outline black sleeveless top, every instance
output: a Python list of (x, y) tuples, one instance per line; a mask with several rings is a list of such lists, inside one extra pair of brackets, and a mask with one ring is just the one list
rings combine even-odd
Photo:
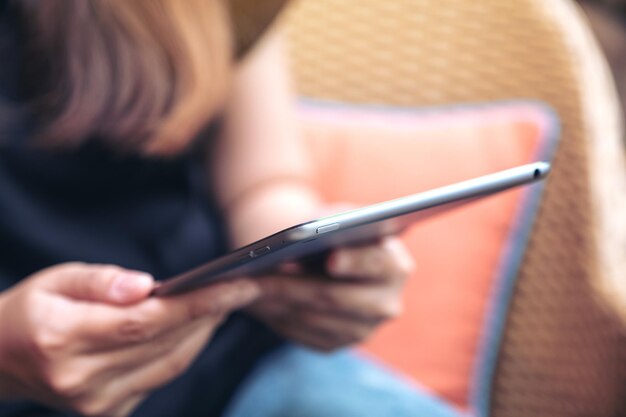
[[(201, 150), (215, 133), (217, 126), (210, 127), (197, 142), (196, 148), (173, 159), (154, 159), (131, 155), (120, 155), (92, 141), (78, 149), (66, 152), (37, 149), (27, 146), (25, 138), (30, 125), (27, 117), (13, 112), (20, 97), (17, 82), (20, 69), (20, 47), (11, 14), (4, 1), (0, 0), (0, 143), (0, 290), (4, 290), (35, 271), (61, 262), (78, 261), (93, 263), (110, 263), (151, 273), (158, 278), (166, 278), (207, 261), (225, 251), (226, 241), (219, 212), (212, 200)], [(197, 416), (208, 417), (220, 414), (238, 384), (262, 355), (280, 343), (279, 338), (248, 317), (237, 313), (227, 321), (188, 371), (181, 377), (151, 395), (133, 415), (150, 417)], [(59, 416), (63, 414), (33, 403), (0, 403), (0, 417), (29, 416)]]

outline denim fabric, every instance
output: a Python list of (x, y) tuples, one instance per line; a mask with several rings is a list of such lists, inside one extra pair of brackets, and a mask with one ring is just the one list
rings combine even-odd
[(458, 417), (463, 414), (446, 403), (400, 376), (367, 359), (349, 351), (327, 354), (317, 353), (304, 348), (288, 345), (267, 357), (252, 373), (236, 393), (224, 417), (318, 417), (339, 416), (344, 417), (383, 416), (403, 417), (407, 416)]

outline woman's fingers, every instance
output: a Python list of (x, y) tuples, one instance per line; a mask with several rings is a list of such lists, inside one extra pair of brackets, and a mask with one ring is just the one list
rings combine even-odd
[(402, 301), (400, 295), (400, 288), (396, 285), (391, 286), (384, 283), (366, 282), (362, 283), (311, 279), (288, 276), (265, 277), (259, 280), (265, 296), (261, 302), (254, 306), (254, 311), (267, 311), (271, 314), (272, 310), (284, 310), (277, 307), (273, 308), (273, 304), (279, 305), (296, 306), (341, 317), (352, 318), (368, 322), (379, 322), (398, 316), (402, 309)]
[[(81, 354), (66, 362), (64, 369), (65, 376), (61, 378), (67, 382), (61, 384), (63, 394), (73, 409), (77, 410), (86, 415), (124, 415), (125, 410), (132, 409), (133, 404), (137, 405), (138, 396), (147, 391), (140, 389), (135, 389), (131, 386), (124, 386), (123, 378), (127, 375), (141, 370), (150, 364), (167, 364), (169, 356), (181, 346), (192, 344), (199, 349), (206, 342), (217, 326), (216, 318), (212, 317), (207, 317), (186, 325), (163, 336), (152, 342), (118, 349), (112, 352), (93, 353), (87, 355)], [(189, 360), (193, 360), (197, 351), (187, 350), (190, 356)], [(173, 374), (164, 372), (164, 377)], [(69, 374), (74, 376), (68, 379)]]
[(76, 401), (73, 405), (73, 410), (83, 415), (88, 416), (126, 417), (147, 397), (147, 393), (128, 393), (125, 397), (117, 401), (111, 401), (107, 396), (99, 395), (95, 395)]
[(142, 272), (129, 270), (113, 265), (87, 264), (75, 262), (77, 263), (65, 263), (51, 267), (37, 274), (33, 278), (46, 277), (43, 281), (43, 287), (51, 293), (60, 295), (75, 300), (90, 301), (111, 304), (127, 305), (138, 302), (146, 298), (154, 286), (154, 281), (151, 275)]
[[(120, 351), (110, 355), (102, 355), (97, 359), (107, 365), (101, 369), (108, 371), (89, 381), (89, 389), (82, 390), (87, 394), (73, 400), (72, 404), (74, 409), (85, 415), (125, 416), (139, 404), (145, 397), (147, 393), (177, 376), (188, 367), (208, 340), (215, 328), (210, 318), (200, 320), (187, 327), (192, 327), (188, 333), (175, 340), (171, 339), (160, 346), (163, 348), (157, 356), (154, 351), (143, 356), (137, 356), (137, 346), (129, 349), (135, 351), (128, 357), (128, 351)], [(113, 381), (111, 375), (118, 375)], [(120, 356), (125, 359), (120, 362)]]
[(398, 316), (402, 310), (401, 292), (405, 281), (413, 269), (413, 260), (401, 241), (395, 238), (386, 238), (378, 243), (364, 246), (339, 249), (332, 253), (327, 265), (329, 276), (302, 276), (302, 270), (296, 272), (297, 276), (282, 275), (259, 278), (259, 282), (263, 295), (249, 310), (263, 320), (267, 324), (286, 337), (314, 348), (327, 351), (365, 340), (379, 323)]
[(326, 352), (332, 351), (334, 349), (326, 339), (325, 337), (315, 333), (306, 328), (299, 326), (295, 326), (291, 324), (280, 321), (273, 321), (267, 324), (275, 331), (291, 341), (301, 344), (319, 351)]
[(352, 319), (305, 309), (294, 308), (288, 316), (282, 316), (276, 320), (272, 320), (270, 324), (274, 330), (279, 332), (290, 339), (318, 350), (328, 351), (344, 347), (365, 340), (375, 328), (376, 324)]
[[(191, 335), (198, 332), (212, 332), (219, 327), (222, 321), (221, 318), (210, 317), (206, 317), (180, 327), (160, 336), (152, 341), (148, 343), (137, 344), (113, 350), (87, 353), (87, 356), (95, 358), (102, 363), (107, 365), (108, 372), (126, 372), (141, 366), (145, 363), (153, 361), (169, 353), (172, 348)], [(102, 375), (101, 379), (105, 380), (108, 376)]]
[(141, 395), (136, 395), (124, 401), (123, 401), (108, 414), (107, 415), (111, 417), (125, 417), (131, 414), (148, 395), (149, 394), (139, 394)]
[(80, 314), (73, 318), (69, 318), (68, 325), (77, 350), (85, 352), (95, 350), (101, 351), (129, 345), (151, 342), (163, 334), (207, 316), (218, 318), (255, 300), (260, 294), (260, 289), (255, 282), (248, 280), (229, 281), (177, 296), (160, 298), (153, 297), (133, 306), (120, 307), (92, 304), (84, 304)]
[(365, 246), (341, 248), (333, 252), (328, 260), (327, 268), (331, 276), (341, 278), (364, 279), (386, 281), (403, 281), (410, 275), (414, 268), (414, 260), (402, 242), (397, 238), (384, 238), (380, 243)]
[(111, 392), (107, 395), (113, 398), (124, 398), (128, 392), (148, 392), (160, 386), (183, 373), (190, 365), (207, 342), (215, 330), (215, 326), (200, 320), (196, 329), (173, 345), (169, 352), (151, 361), (145, 361), (144, 365), (121, 376), (116, 383), (111, 385)]

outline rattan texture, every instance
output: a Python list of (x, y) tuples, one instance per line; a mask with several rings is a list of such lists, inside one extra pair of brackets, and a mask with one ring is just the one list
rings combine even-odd
[(558, 113), (562, 123), (562, 139), (518, 279), (508, 318), (492, 393), (491, 414), (498, 417), (547, 416), (626, 416), (626, 346), (623, 326), (594, 288), (602, 268), (596, 257), (586, 141), (585, 119), (576, 59), (568, 52), (566, 34), (554, 23), (559, 17), (545, 0), (313, 0), (297, 2), (288, 12), (287, 21), (296, 89), (304, 96), (345, 102), (386, 104), (410, 107), (522, 98), (535, 99), (549, 103)]

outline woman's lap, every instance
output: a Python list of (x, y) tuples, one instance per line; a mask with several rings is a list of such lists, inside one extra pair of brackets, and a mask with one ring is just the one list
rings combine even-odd
[(402, 417), (406, 416), (457, 417), (461, 414), (441, 400), (421, 389), (404, 378), (367, 359), (349, 351), (327, 354), (318, 353), (301, 347), (287, 345), (264, 359), (240, 387), (223, 417), (242, 417), (246, 416), (265, 417), (314, 417), (339, 416), (345, 417), (378, 416)]

